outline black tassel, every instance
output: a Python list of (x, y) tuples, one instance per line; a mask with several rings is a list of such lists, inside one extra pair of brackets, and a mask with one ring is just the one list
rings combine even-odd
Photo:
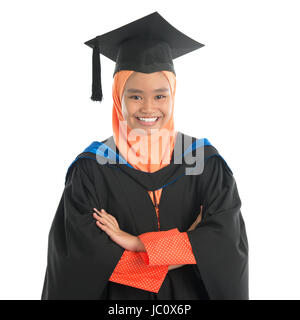
[(91, 99), (94, 101), (102, 101), (103, 96), (102, 94), (101, 75), (100, 55), (100, 51), (98, 46), (96, 44), (93, 50), (92, 69), (92, 94)]

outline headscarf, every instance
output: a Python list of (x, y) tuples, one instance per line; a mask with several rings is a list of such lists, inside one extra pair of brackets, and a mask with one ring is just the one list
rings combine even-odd
[(125, 85), (127, 80), (134, 71), (130, 70), (119, 70), (114, 76), (114, 80), (112, 90), (113, 100), (112, 119), (113, 135), (115, 143), (122, 157), (136, 169), (147, 172), (155, 172), (168, 165), (170, 162), (176, 138), (178, 132), (174, 130), (174, 121), (173, 117), (176, 86), (176, 78), (173, 72), (167, 71), (162, 71), (169, 83), (172, 101), (172, 109), (170, 119), (165, 123), (163, 127), (159, 129), (150, 129), (154, 132), (152, 134), (140, 135), (137, 129), (132, 131), (128, 124), (125, 126), (123, 121), (125, 121), (122, 112), (122, 98)]

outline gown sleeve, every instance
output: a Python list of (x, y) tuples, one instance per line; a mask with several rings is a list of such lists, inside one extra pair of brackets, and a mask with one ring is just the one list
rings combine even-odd
[(99, 299), (107, 283), (109, 278), (123, 253), (124, 249), (111, 240), (106, 233), (96, 226), (95, 221), (92, 215), (94, 207), (99, 207), (99, 201), (96, 194), (94, 185), (87, 173), (86, 163), (82, 162), (83, 159), (79, 159), (73, 166), (66, 180), (64, 189), (53, 221), (50, 230), (48, 238), (48, 247), (47, 264), (41, 300), (80, 299)]
[(203, 200), (203, 216), (201, 221), (195, 229), (187, 232), (197, 263), (197, 268), (202, 278), (211, 299), (216, 299), (220, 300), (227, 299), (248, 300), (248, 243), (244, 221), (241, 212), (241, 202), (238, 191), (236, 182), (231, 170), (223, 158), (219, 156), (212, 156), (205, 163), (204, 170), (201, 176), (201, 196)]
[(168, 272), (168, 265), (151, 266), (147, 265), (139, 253), (127, 250), (125, 250), (120, 260), (109, 279), (110, 281), (118, 283), (153, 292), (157, 294)]
[(176, 228), (165, 231), (159, 231), (143, 233), (137, 237), (142, 241), (147, 252), (139, 252), (145, 263), (152, 266), (157, 265), (166, 265), (189, 264), (196, 264), (195, 258), (191, 248), (191, 245), (186, 232), (181, 232)]

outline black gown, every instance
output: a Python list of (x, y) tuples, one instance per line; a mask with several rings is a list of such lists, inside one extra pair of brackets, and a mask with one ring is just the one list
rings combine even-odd
[[(248, 243), (244, 221), (240, 210), (241, 202), (233, 173), (224, 159), (206, 138), (200, 139), (178, 132), (170, 164), (153, 173), (144, 172), (134, 168), (122, 158), (115, 144), (112, 136), (101, 142), (94, 142), (74, 159), (67, 171), (64, 189), (49, 232), (47, 264), (41, 300), (77, 300), (97, 300), (248, 300)], [(158, 293), (155, 293), (109, 281), (110, 276), (125, 250), (110, 239), (106, 233), (96, 226), (92, 208), (104, 209), (116, 218), (121, 229), (135, 236), (152, 231), (163, 231), (175, 228), (184, 233), (199, 215), (201, 203), (203, 205), (202, 220), (195, 229), (187, 232), (197, 264), (191, 264), (169, 271)], [(153, 190), (163, 188), (159, 206), (159, 214), (160, 230), (158, 226), (156, 212), (147, 190)]]

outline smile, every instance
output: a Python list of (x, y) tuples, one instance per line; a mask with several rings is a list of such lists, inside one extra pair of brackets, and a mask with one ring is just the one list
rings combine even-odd
[(153, 125), (159, 121), (160, 117), (151, 117), (153, 118), (145, 117), (146, 118), (142, 117), (136, 117), (140, 124), (141, 123), (143, 125), (149, 126)]

